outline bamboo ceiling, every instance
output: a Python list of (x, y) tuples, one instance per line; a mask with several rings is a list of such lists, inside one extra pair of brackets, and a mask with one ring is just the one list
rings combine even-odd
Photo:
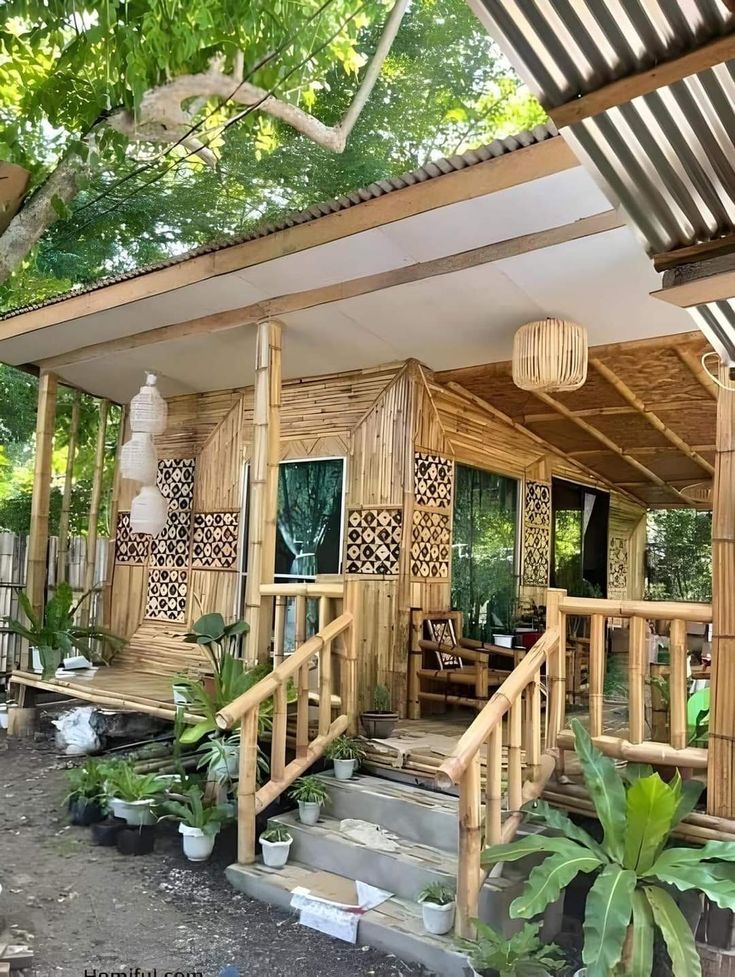
[(682, 492), (687, 486), (711, 479), (714, 451), (716, 415), (716, 388), (701, 369), (700, 356), (709, 348), (701, 335), (696, 333), (645, 341), (590, 348), (587, 383), (577, 391), (548, 396), (521, 390), (512, 383), (510, 362), (495, 363), (436, 373), (435, 378), (441, 384), (458, 384), (562, 451), (651, 507), (692, 505)]

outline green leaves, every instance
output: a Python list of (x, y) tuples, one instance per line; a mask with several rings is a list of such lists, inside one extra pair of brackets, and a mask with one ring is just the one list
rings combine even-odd
[(680, 781), (669, 786), (656, 774), (639, 779), (628, 789), (626, 797), (627, 809), (623, 864), (625, 868), (634, 870), (639, 874), (646, 872), (651, 866), (668, 837), (680, 798)]
[(653, 970), (654, 930), (653, 917), (649, 904), (642, 890), (638, 889), (633, 894), (633, 920), (630, 977), (651, 977)]
[(534, 867), (530, 874), (523, 894), (515, 899), (510, 907), (510, 915), (515, 918), (520, 917), (530, 918), (544, 911), (547, 905), (557, 899), (562, 891), (577, 874), (593, 872), (603, 864), (602, 860), (582, 847), (570, 843), (569, 852), (555, 854), (544, 860), (542, 864)]
[(626, 932), (632, 913), (632, 899), (637, 880), (633, 871), (623, 869), (618, 865), (608, 865), (595, 881), (588, 895), (583, 928), (584, 934), (583, 961), (587, 968), (587, 977), (607, 977), (620, 960)]
[(681, 891), (693, 890), (701, 892), (723, 909), (735, 910), (735, 865), (712, 865), (706, 862), (696, 865), (676, 864), (659, 869), (655, 873), (655, 878), (662, 882), (672, 885)]
[(481, 856), (481, 862), (484, 866), (502, 862), (510, 862), (519, 860), (530, 855), (536, 855), (540, 853), (551, 853), (568, 854), (579, 851), (578, 845), (565, 839), (549, 837), (542, 835), (529, 835), (507, 844), (499, 844), (485, 848)]
[(626, 815), (626, 800), (624, 787), (612, 761), (595, 748), (588, 732), (578, 720), (572, 720), (571, 725), (575, 740), (575, 749), (583, 771), (585, 781), (604, 832), (603, 846), (613, 860), (622, 861)]
[(668, 892), (659, 888), (646, 886), (643, 891), (651, 908), (655, 922), (662, 932), (671, 961), (674, 977), (701, 977), (701, 966), (693, 935), (685, 918)]
[(529, 819), (541, 821), (551, 828), (560, 832), (563, 837), (579, 842), (603, 860), (607, 860), (607, 856), (602, 847), (583, 829), (577, 825), (565, 814), (542, 800), (536, 800), (524, 806), (523, 811)]

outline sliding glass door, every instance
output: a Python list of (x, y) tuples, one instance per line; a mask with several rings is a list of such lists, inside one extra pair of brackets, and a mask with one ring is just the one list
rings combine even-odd
[(570, 595), (605, 597), (607, 592), (607, 551), (609, 508), (609, 494), (578, 484), (555, 478), (552, 483), (553, 553), (551, 580), (552, 586), (564, 588)]

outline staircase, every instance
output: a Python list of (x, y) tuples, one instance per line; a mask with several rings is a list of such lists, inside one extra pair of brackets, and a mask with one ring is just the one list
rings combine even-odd
[[(303, 826), (294, 811), (271, 820), (288, 828), (294, 839), (288, 865), (282, 870), (268, 869), (258, 862), (250, 865), (232, 864), (226, 874), (234, 887), (255, 899), (286, 909), (290, 906), (292, 888), (299, 886), (310, 888), (310, 880), (325, 873), (353, 880), (359, 880), (394, 893), (393, 897), (361, 918), (357, 942), (423, 965), (436, 974), (459, 977), (465, 972), (465, 958), (455, 950), (453, 936), (435, 937), (424, 932), (416, 896), (426, 884), (435, 880), (456, 885), (458, 834), (458, 798), (397, 782), (361, 775), (348, 782), (336, 781), (330, 773), (321, 775), (331, 798), (317, 826)], [(508, 908), (528, 873), (529, 865), (519, 863), (507, 866), (503, 878), (489, 878), (480, 892), (480, 917), (499, 931), (509, 933), (518, 925), (508, 917)], [(340, 821), (349, 817), (378, 824), (399, 844), (399, 851), (383, 852), (368, 848), (346, 837), (340, 831)], [(551, 913), (547, 923), (550, 937), (555, 931)]]

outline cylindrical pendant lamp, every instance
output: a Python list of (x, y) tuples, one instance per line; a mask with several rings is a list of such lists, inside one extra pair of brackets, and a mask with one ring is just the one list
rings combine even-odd
[(576, 323), (551, 317), (527, 323), (518, 330), (514, 337), (512, 367), (513, 382), (521, 389), (543, 392), (559, 392), (576, 390), (585, 383), (587, 375), (587, 356), (588, 352), (587, 333), (584, 327)]
[(132, 532), (157, 536), (165, 526), (168, 509), (168, 503), (156, 485), (144, 485), (132, 501), (130, 512), (130, 524)]
[(129, 422), (131, 431), (136, 433), (161, 434), (165, 432), (167, 420), (167, 404), (160, 394), (156, 385), (157, 379), (156, 375), (148, 372), (146, 382), (131, 400), (129, 410)]
[(121, 477), (151, 486), (156, 483), (158, 460), (151, 434), (137, 432), (132, 434), (130, 439), (122, 446), (120, 456), (120, 471)]

